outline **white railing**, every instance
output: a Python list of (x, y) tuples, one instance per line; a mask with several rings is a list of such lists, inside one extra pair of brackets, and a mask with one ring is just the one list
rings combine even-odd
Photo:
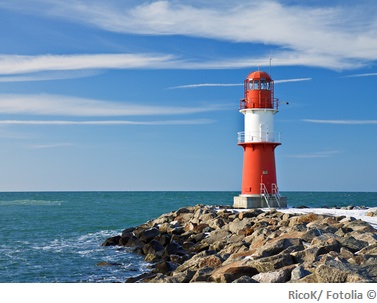
[(256, 131), (252, 132), (246, 132), (248, 133), (242, 132), (238, 132), (238, 143), (257, 142), (281, 142), (280, 139), (281, 134), (278, 132), (269, 132)]
[(264, 183), (260, 183), (260, 193), (262, 198), (264, 198), (269, 209), (270, 207), (269, 200), (270, 198), (274, 198), (276, 201), (279, 208), (281, 208), (280, 199), (281, 198), (277, 185), (274, 183), (271, 184), (271, 193), (270, 195), (265, 184)]

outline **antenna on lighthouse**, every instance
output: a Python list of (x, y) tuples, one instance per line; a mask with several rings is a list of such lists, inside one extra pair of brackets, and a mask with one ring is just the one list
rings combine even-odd
[(269, 61), (269, 73), (271, 77), (271, 65), (272, 59), (270, 56)]

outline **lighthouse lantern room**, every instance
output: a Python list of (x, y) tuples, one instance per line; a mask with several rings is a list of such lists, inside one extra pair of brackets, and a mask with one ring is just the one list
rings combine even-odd
[(240, 100), (240, 111), (244, 116), (244, 132), (238, 132), (238, 145), (242, 146), (244, 151), (244, 156), (241, 195), (234, 197), (234, 207), (239, 208), (274, 207), (287, 207), (287, 202), (286, 197), (281, 197), (277, 184), (274, 150), (280, 143), (280, 133), (275, 132), (274, 127), (274, 117), (278, 110), (278, 99), (274, 98), (274, 82), (268, 73), (259, 70), (253, 72), (248, 75), (244, 82), (244, 98)]

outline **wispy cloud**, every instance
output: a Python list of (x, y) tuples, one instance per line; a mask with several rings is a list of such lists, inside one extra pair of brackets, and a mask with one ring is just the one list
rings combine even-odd
[(230, 84), (222, 83), (204, 83), (200, 84), (193, 84), (183, 85), (171, 87), (167, 88), (170, 89), (188, 89), (192, 88), (209, 87), (224, 87), (239, 86), (243, 86), (243, 84), (241, 83)]
[(377, 76), (377, 73), (364, 73), (362, 74), (357, 74), (344, 76), (341, 78), (345, 78), (360, 77), (364, 77)]
[(189, 120), (173, 120), (151, 121), (139, 121), (117, 120), (109, 120), (105, 121), (103, 120), (83, 121), (61, 120), (0, 120), (0, 125), (21, 125), (50, 126), (54, 125), (58, 126), (71, 125), (80, 125), (84, 126), (87, 125), (96, 126), (127, 125), (189, 125), (206, 124), (210, 124), (215, 122), (215, 120), (209, 119), (193, 119)]
[(67, 143), (63, 142), (65, 143), (58, 143), (46, 144), (32, 145), (28, 146), (28, 148), (35, 149), (47, 149), (54, 148), (69, 147), (74, 145), (71, 143)]
[[(205, 87), (227, 87), (238, 86), (242, 86), (245, 84), (241, 83), (203, 83), (199, 84), (191, 84), (176, 86), (170, 87), (167, 89), (187, 89)], [(274, 79), (274, 83), (285, 83), (292, 82), (307, 81), (313, 79), (311, 78), (297, 78), (295, 79), (275, 80)]]
[(328, 124), (348, 125), (372, 125), (377, 124), (377, 120), (331, 120), (311, 119), (302, 119), (302, 121), (311, 123)]
[[(0, 78), (0, 82), (31, 81), (50, 80), (62, 78), (90, 76), (100, 70), (119, 69), (226, 69), (243, 68), (253, 66), (257, 66), (266, 61), (264, 56), (251, 57), (225, 58), (210, 59), (206, 60), (193, 58), (184, 58), (180, 56), (172, 54), (136, 53), (129, 53), (127, 54), (81, 54), (59, 55), (30, 55), (26, 56), (14, 55), (0, 55), (0, 75), (8, 75), (8, 77)], [(275, 55), (276, 60), (274, 66), (282, 66), (303, 65), (318, 66), (337, 69), (341, 66), (345, 68), (355, 68), (361, 65), (341, 63), (336, 57), (334, 60), (313, 57), (312, 55), (308, 56), (304, 53), (294, 53), (286, 51)], [(59, 74), (56, 72), (77, 72), (77, 74)], [(303, 81), (310, 80), (310, 78), (303, 78), (290, 81)], [(9, 75), (21, 75), (17, 77), (9, 77)], [(214, 84), (216, 85), (226, 85), (228, 84)], [(280, 80), (282, 81), (289, 82), (288, 80)], [(205, 85), (211, 85), (210, 82)]]
[(333, 150), (329, 150), (327, 151), (323, 151), (307, 153), (299, 154), (288, 155), (285, 157), (294, 158), (310, 159), (317, 158), (328, 158), (333, 157), (340, 153), (339, 151)]
[(5, 114), (49, 115), (72, 116), (96, 116), (100, 117), (111, 116), (133, 116), (137, 115), (141, 116), (150, 115), (154, 116), (161, 115), (176, 115), (200, 113), (216, 110), (222, 110), (227, 109), (221, 105), (207, 105), (200, 107), (178, 107), (158, 106), (146, 104), (133, 104), (121, 102), (105, 101), (57, 95), (42, 94), (30, 95), (22, 95), (0, 94), (0, 113)]
[(24, 75), (0, 76), (0, 82), (20, 82), (41, 81), (63, 80), (65, 79), (75, 79), (93, 76), (97, 75), (101, 73), (100, 71), (92, 70), (79, 70), (77, 71), (66, 71), (46, 72), (42, 71), (42, 72), (28, 74)]
[(0, 55), (0, 74), (6, 75), (32, 73), (51, 71), (73, 71), (89, 69), (121, 69), (144, 68), (168, 68), (169, 66), (173, 66), (176, 58), (172, 55), (140, 54), (74, 54), (72, 55), (47, 55), (31, 56), (9, 55)]
[(295, 82), (308, 81), (313, 79), (311, 78), (298, 78), (294, 79), (287, 79), (279, 80), (275, 80), (274, 83), (286, 83)]
[[(375, 21), (377, 12), (370, 5), (369, 1), (360, 1), (356, 4), (345, 3), (340, 6), (323, 5), (314, 7), (301, 2), (294, 5), (279, 1), (240, 1), (236, 4), (228, 1), (197, 1), (189, 2), (181, 0), (173, 1), (102, 1), (98, 0), (88, 1), (55, 1), (35, 0), (32, 5), (25, 0), (0, 3), (0, 8), (17, 9), (34, 14), (42, 14), (52, 17), (57, 17), (91, 25), (109, 31), (121, 33), (156, 35), (181, 35), (206, 38), (234, 42), (259, 43), (279, 48), (273, 55), (276, 65), (295, 64), (326, 67), (335, 69), (354, 68), (365, 64), (371, 60), (377, 60), (377, 40), (375, 36), (377, 25)], [(232, 66), (237, 65), (235, 59), (227, 62)], [(207, 64), (220, 63), (217, 59)], [(222, 66), (227, 65), (224, 59)], [(265, 26), (267, 19), (269, 26)]]
[[(82, 23), (105, 30), (124, 34), (157, 35), (180, 35), (212, 39), (238, 43), (239, 42), (269, 45), (275, 49), (272, 55), (276, 65), (300, 65), (317, 66), (335, 69), (357, 68), (377, 59), (376, 20), (377, 10), (367, 1), (359, 1), (350, 3), (346, 1), (338, 2), (336, 6), (331, 4), (311, 5), (304, 2), (297, 2), (272, 0), (268, 1), (251, 1), (241, 0), (236, 3), (221, 0), (215, 2), (207, 1), (131, 1), (123, 2), (112, 0), (107, 1), (87, 0), (78, 1), (70, 0), (63, 1), (53, 0), (35, 0), (32, 4), (26, 0), (20, 0), (16, 3), (0, 2), (0, 7), (21, 10), (25, 13), (36, 14), (43, 14), (49, 17), (59, 18)], [(179, 66), (187, 68), (220, 68), (245, 66), (247, 62), (251, 66), (259, 65), (262, 57), (266, 58), (272, 54), (268, 54), (255, 58), (226, 58), (210, 61), (206, 60), (197, 62), (190, 60), (179, 61)], [(148, 64), (153, 65), (171, 66), (170, 59), (158, 56)], [(136, 55), (135, 65), (140, 68), (144, 65)], [(132, 66), (126, 57), (124, 66)]]

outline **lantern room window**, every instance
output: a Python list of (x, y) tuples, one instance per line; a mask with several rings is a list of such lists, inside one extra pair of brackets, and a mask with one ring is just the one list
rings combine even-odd
[(269, 81), (265, 79), (260, 79), (262, 80), (249, 80), (249, 85), (248, 89), (251, 90), (270, 90), (270, 81)]

